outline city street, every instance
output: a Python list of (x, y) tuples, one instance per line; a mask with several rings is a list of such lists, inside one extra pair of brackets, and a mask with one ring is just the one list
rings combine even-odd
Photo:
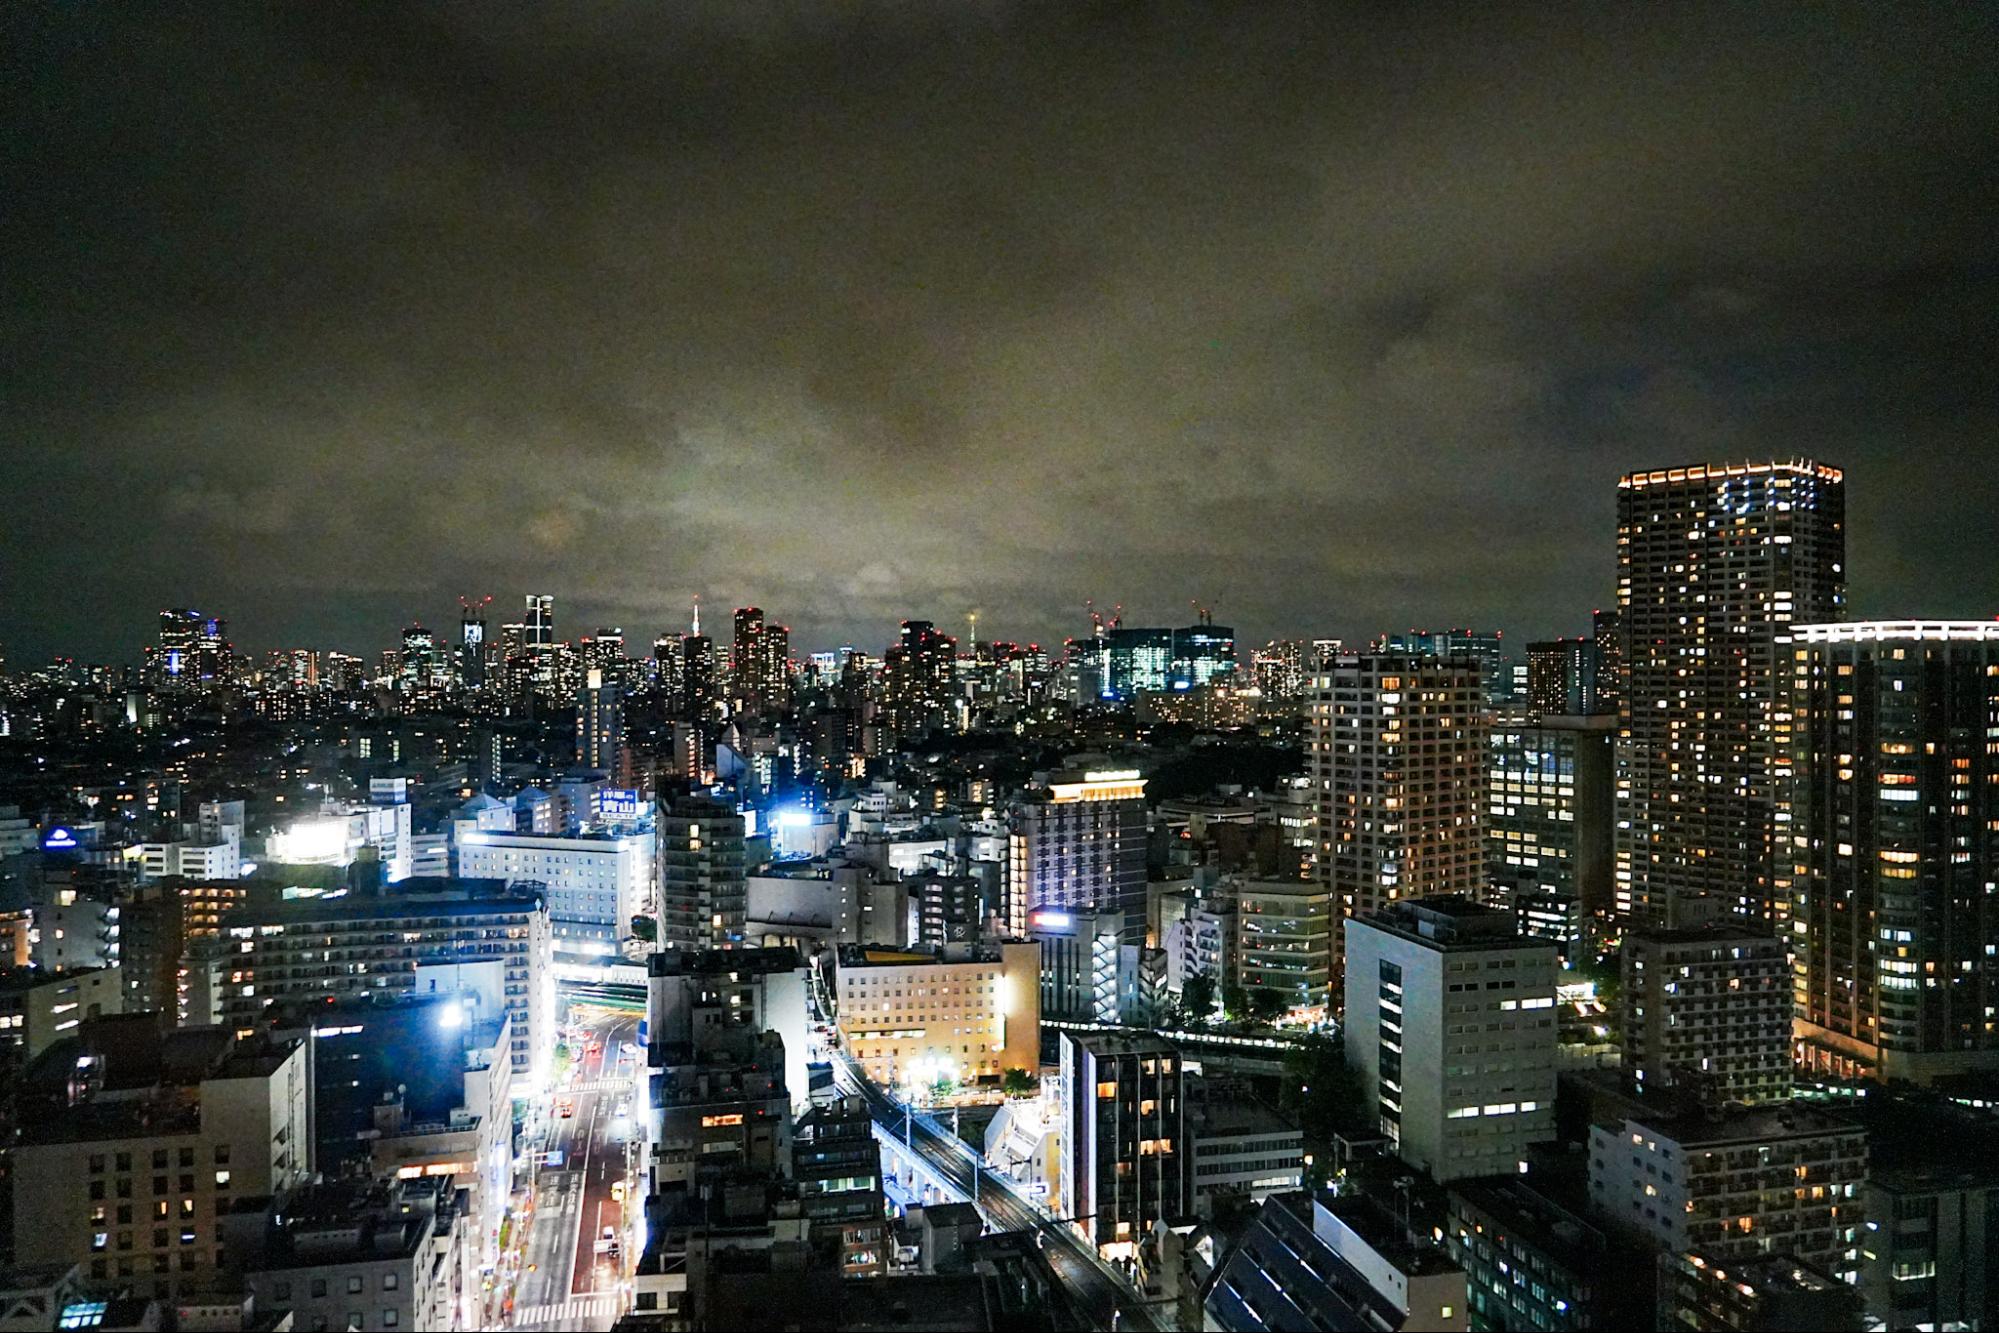
[[(626, 1224), (637, 1220), (637, 1211), (628, 1216), (619, 1196), (630, 1183), (626, 1145), (633, 1142), (640, 1059), (625, 1046), (636, 1041), (638, 1016), (622, 1010), (577, 1006), (573, 1020), (584, 1029), (583, 1042), (575, 1046), (569, 1076), (557, 1082), (546, 1110), (549, 1128), (525, 1248), (526, 1262), (533, 1267), (521, 1275), (512, 1323), (519, 1330), (608, 1330), (626, 1303), (624, 1285), (638, 1237)], [(608, 1248), (603, 1238), (606, 1227), (615, 1239)], [(563, 1105), (573, 1106), (573, 1115), (561, 1115)]]
[(973, 1160), (961, 1146), (922, 1117), (905, 1119), (903, 1106), (870, 1081), (844, 1050), (833, 1050), (831, 1054), (844, 1087), (860, 1093), (867, 1102), (879, 1130), (900, 1138), (907, 1127), (910, 1147), (975, 1204), (991, 1231), (1034, 1231), (1044, 1237), (1043, 1250), (1050, 1265), (1075, 1302), (1099, 1329), (1149, 1329), (1155, 1324), (1129, 1287), (1111, 1277), (1084, 1250), (1085, 1242), (1014, 1191), (1010, 1184), (990, 1172), (980, 1172), (975, 1182)]

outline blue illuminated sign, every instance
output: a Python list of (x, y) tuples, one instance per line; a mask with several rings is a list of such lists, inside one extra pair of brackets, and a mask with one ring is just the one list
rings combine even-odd
[(75, 849), (79, 844), (74, 835), (68, 828), (57, 827), (50, 830), (43, 842), (44, 849), (51, 850)]

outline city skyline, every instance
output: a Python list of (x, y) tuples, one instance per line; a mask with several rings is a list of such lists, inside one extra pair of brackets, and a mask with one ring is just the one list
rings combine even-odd
[(769, 607), (806, 644), (865, 643), (912, 614), (1046, 641), (1078, 622), (1086, 596), (1165, 624), (1193, 597), (1250, 637), (1492, 623), (1525, 640), (1571, 633), (1614, 593), (1612, 487), (1622, 471), (1728, 458), (1814, 456), (1846, 470), (1855, 493), (1852, 615), (1980, 615), (1999, 570), (1984, 534), (1999, 497), (1984, 457), (1999, 421), (1982, 354), (1993, 300), (1991, 16), (1971, 11), (1602, 12), (1585, 31), (1549, 15), (1399, 16), (1267, 8), (1247, 15), (912, 9), (744, 18), (739, 7), (605, 10), (585, 24), (529, 15), (264, 13), (251, 22), (15, 8), (4, 21), (34, 81), (0, 128), (25, 161), (0, 320), (9, 431), (0, 641), (15, 659), (109, 656), (160, 606), (224, 607), (248, 644), (363, 644), (464, 594), (546, 588), (587, 623), (677, 625), (689, 596)]

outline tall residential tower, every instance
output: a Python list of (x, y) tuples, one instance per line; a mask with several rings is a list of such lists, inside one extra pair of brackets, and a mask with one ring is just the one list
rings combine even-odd
[(1838, 620), (1844, 605), (1844, 486), (1841, 472), (1806, 459), (1688, 467), (1628, 474), (1619, 482), (1619, 593), (1626, 688), (1620, 702), (1616, 889), (1620, 913), (1647, 924), (1678, 925), (1680, 903), (1714, 897), (1725, 911), (1760, 920), (1780, 920), (1788, 910), (1775, 891), (1771, 854), (1778, 792), (1780, 698), (1785, 679), (1779, 641), (1794, 625)]

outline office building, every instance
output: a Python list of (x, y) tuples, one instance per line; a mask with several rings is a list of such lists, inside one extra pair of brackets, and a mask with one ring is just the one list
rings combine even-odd
[(1195, 1098), (1188, 1112), (1188, 1132), (1193, 1146), (1188, 1183), (1190, 1204), (1197, 1215), (1212, 1218), (1219, 1203), (1248, 1200), (1260, 1203), (1271, 1194), (1294, 1191), (1303, 1187), (1305, 1151), (1302, 1128), (1263, 1104), (1249, 1099), (1213, 1100)]
[(1444, 895), (1479, 898), (1485, 890), (1485, 849), (1481, 829), (1486, 773), (1481, 667), (1475, 659), (1343, 654), (1316, 678), (1309, 720), (1307, 769), (1318, 795), (1312, 877), (1331, 888), (1342, 920), (1370, 915), (1399, 900)]
[(461, 878), (499, 880), (519, 889), (538, 891), (548, 906), (554, 952), (572, 961), (600, 963), (617, 958), (622, 942), (632, 935), (634, 916), (651, 915), (655, 882), (655, 835), (650, 829), (616, 834), (593, 825), (588, 831), (566, 836), (535, 836), (517, 833), (474, 831), (461, 835), (457, 844), (458, 874)]
[(22, 1077), (20, 1136), (13, 1155), (14, 1260), (21, 1264), (82, 1263), (87, 1284), (167, 1296), (185, 1288), (211, 1285), (228, 1264), (219, 1224), (235, 1199), (266, 1197), (305, 1179), (311, 1169), (307, 1109), (307, 1057), (301, 1044), (237, 1038), (215, 1027), (161, 1033), (148, 1016), (128, 1015), (90, 1022), (49, 1049)]
[(1066, 911), (1113, 910), (1123, 913), (1127, 943), (1144, 943), (1147, 815), (1144, 797), (1145, 781), (1136, 770), (1088, 770), (1055, 773), (1011, 805), (1008, 816), (1007, 923), (1017, 933), (1025, 933), (1029, 911), (1040, 909)]
[(1499, 905), (1511, 905), (1524, 896), (1552, 893), (1574, 896), (1591, 922), (1607, 920), (1614, 909), (1614, 717), (1603, 715), (1580, 717), (1502, 713), (1493, 717), (1489, 734), (1485, 826), (1487, 898)]
[(786, 627), (766, 624), (762, 609), (751, 606), (737, 609), (734, 616), (734, 634), (730, 665), (736, 710), (752, 714), (788, 712), (791, 702), (789, 631)]
[(1596, 689), (1599, 711), (1617, 713), (1625, 687), (1625, 660), (1622, 613), (1614, 608), (1599, 608), (1592, 613), (1591, 639), (1596, 651)]
[(1592, 1206), (1605, 1222), (1671, 1253), (1695, 1252), (1720, 1262), (1787, 1254), (1852, 1284), (1859, 1280), (1868, 1138), (1858, 1125), (1796, 1102), (1780, 1106), (1739, 1109), (1719, 1115), (1624, 1117), (1591, 1127), (1589, 1177)]
[(1272, 991), (1283, 999), (1286, 1012), (1310, 1022), (1328, 1016), (1333, 991), (1334, 937), (1340, 921), (1330, 886), (1314, 881), (1253, 879), (1241, 881), (1234, 891), (1238, 935), (1237, 980), (1245, 991)]
[(1999, 622), (1864, 623), (1802, 626), (1792, 634), (1791, 781), (1781, 818), (1797, 973), (1798, 1032), (1808, 1068), (1834, 1076), (1931, 1081), (1954, 1073), (1999, 1070), (1999, 1037), (1992, 1022), (1999, 996), (1999, 733)]
[(1345, 1055), (1396, 1154), (1440, 1182), (1515, 1171), (1531, 1145), (1554, 1139), (1557, 1027), (1554, 1013), (1557, 963), (1553, 943), (1515, 935), (1512, 916), (1458, 897), (1398, 902), (1379, 913), (1347, 923)]
[[(449, 892), (304, 898), (237, 909), (223, 917), (221, 970), (226, 988), (221, 1004), (225, 1023), (237, 1032), (253, 1032), (267, 1023), (266, 1008), (281, 1001), (374, 996), (392, 997), (420, 992), (466, 965), (490, 962), (498, 966), (497, 988), (510, 1025), (514, 1077), (537, 1083), (546, 1078), (554, 1034), (553, 983), (548, 910), (539, 893), (498, 891), (490, 882)], [(454, 978), (442, 988), (459, 989)]]
[[(1970, 1108), (1935, 1097), (1889, 1100), (1876, 1090), (1867, 1099), (1871, 1130), (1869, 1168), (1863, 1194), (1867, 1225), (1862, 1238), (1862, 1282), (1868, 1313), (1878, 1326), (1893, 1329), (1999, 1328), (1999, 1181), (1999, 1138), (1989, 1108)], [(1883, 1102), (1878, 1120), (1872, 1116), (1877, 1099)]]
[(142, 676), (147, 686), (160, 691), (203, 691), (228, 683), (233, 675), (232, 649), (225, 636), (225, 621), (185, 607), (160, 612), (157, 646), (148, 646)]
[(586, 769), (615, 773), (621, 769), (622, 722), (621, 687), (600, 668), (591, 668), (587, 673), (585, 686), (577, 698), (576, 741), (577, 764)]
[(659, 905), (658, 940), (662, 947), (691, 949), (739, 947), (744, 941), (747, 903), (743, 817), (726, 803), (709, 797), (691, 796), (674, 800), (658, 819)]
[(896, 1087), (998, 1080), (1007, 1069), (1036, 1070), (1039, 1066), (1038, 945), (1010, 942), (933, 952), (842, 947), (838, 952), (835, 981), (838, 1027), (845, 1047), (876, 1083)]
[(1531, 643), (1527, 647), (1525, 708), (1530, 715), (1584, 716), (1605, 712), (1597, 681), (1601, 653), (1593, 636)]
[(1706, 927), (1636, 930), (1624, 936), (1622, 955), (1623, 1067), (1647, 1088), (1682, 1087), (1707, 1104), (1780, 1102), (1790, 1097), (1792, 1088), (1791, 966), (1783, 941), (1747, 926), (1722, 924)]
[(1160, 1037), (1145, 1033), (1063, 1030), (1059, 1037), (1058, 1115), (1063, 1136), (1059, 1210), (1107, 1258), (1135, 1258), (1138, 1246), (1160, 1222), (1179, 1218), (1190, 1212), (1186, 1170), (1189, 1154), (1182, 1060), (1176, 1047)]
[(1651, 924), (1678, 925), (1681, 901), (1715, 897), (1729, 911), (1782, 926), (1791, 904), (1777, 900), (1772, 853), (1783, 746), (1778, 738), (1790, 660), (1780, 641), (1797, 625), (1838, 621), (1845, 601), (1844, 483), (1840, 471), (1806, 460), (1687, 467), (1629, 474), (1621, 480), (1618, 499), (1619, 594), (1626, 687), (1619, 714), (1616, 894), (1620, 914)]

